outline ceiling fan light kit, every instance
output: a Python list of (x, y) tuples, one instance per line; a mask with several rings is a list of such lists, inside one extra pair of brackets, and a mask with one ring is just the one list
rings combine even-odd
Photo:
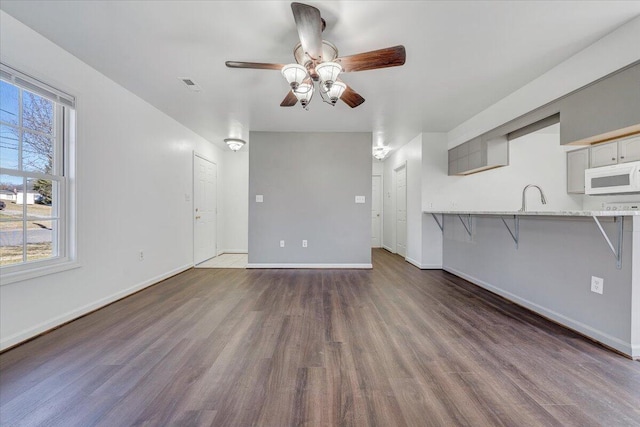
[(332, 84), (337, 81), (338, 76), (342, 70), (341, 65), (335, 62), (323, 62), (316, 66), (316, 72), (318, 73), (320, 80), (324, 85), (327, 89), (331, 89)]
[(303, 108), (307, 110), (314, 91), (314, 82), (318, 82), (318, 88), (324, 101), (334, 106), (340, 98), (352, 109), (364, 103), (365, 99), (345, 83), (337, 79), (341, 73), (371, 70), (404, 65), (406, 57), (405, 47), (401, 45), (339, 58), (337, 46), (321, 38), (327, 24), (316, 7), (294, 2), (291, 5), (300, 41), (294, 48), (294, 56), (296, 63), (284, 65), (280, 64), (231, 61), (225, 61), (228, 68), (240, 68), (280, 70), (291, 89), (280, 105), (284, 107), (290, 107), (300, 102)]
[(326, 85), (322, 85), (324, 90), (320, 93), (324, 101), (332, 105), (335, 105), (342, 95), (346, 89), (346, 85), (342, 82), (336, 81), (338, 82), (333, 83), (328, 89)]
[(292, 90), (296, 90), (302, 82), (308, 78), (308, 74), (306, 68), (298, 64), (287, 64), (282, 68), (281, 72), (283, 76), (289, 84)]
[(313, 96), (314, 90), (314, 86), (312, 82), (308, 81), (303, 83), (299, 85), (298, 89), (293, 91), (296, 97), (301, 104), (304, 109), (308, 109), (308, 105), (311, 100)]
[(224, 141), (233, 152), (236, 152), (242, 148), (246, 143), (245, 141), (237, 138), (226, 138), (228, 139), (224, 139)]

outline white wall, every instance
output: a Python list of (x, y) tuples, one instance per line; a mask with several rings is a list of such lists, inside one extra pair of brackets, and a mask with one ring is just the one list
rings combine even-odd
[[(438, 194), (439, 190), (437, 183), (441, 178), (441, 175), (447, 173), (448, 162), (447, 147), (447, 135), (444, 133), (423, 133), (422, 136), (422, 195), (421, 193), (422, 200), (428, 200), (434, 192)], [(442, 267), (443, 259), (443, 238), (441, 230), (433, 218), (430, 214), (422, 214), (422, 221), (423, 225), (422, 232), (422, 260), (424, 268), (433, 268), (437, 269)], [(425, 203), (422, 203), (422, 210), (426, 210), (424, 207)]]
[[(184, 195), (192, 195), (192, 156), (194, 150), (217, 162), (219, 172), (224, 170), (222, 152), (205, 140), (5, 13), (0, 11), (0, 59), (7, 64), (76, 96), (77, 100), (77, 245), (80, 268), (33, 279), (0, 286), (0, 347), (5, 348), (110, 302), (191, 266), (193, 261), (192, 202), (187, 202)], [(145, 251), (145, 261), (138, 261), (138, 250)], [(218, 180), (218, 188), (224, 188), (224, 181)], [(218, 236), (224, 227), (219, 223)], [(218, 209), (225, 212), (223, 203)]]
[(508, 166), (494, 169), (466, 176), (447, 176), (447, 147), (443, 144), (426, 144), (423, 152), (424, 170), (422, 195), (424, 210), (514, 211), (520, 209), (522, 189), (528, 184), (538, 184), (544, 191), (548, 204), (542, 205), (535, 189), (528, 190), (527, 204), (528, 210), (549, 211), (582, 209), (582, 196), (566, 194), (566, 151), (576, 148), (559, 146), (559, 134), (547, 133), (543, 130), (509, 142), (510, 158)]
[(383, 207), (384, 211), (383, 218), (383, 247), (395, 253), (396, 245), (396, 211), (395, 188), (396, 184), (394, 170), (406, 163), (407, 167), (407, 240), (406, 260), (417, 266), (422, 268), (422, 224), (421, 201), (422, 151), (422, 134), (419, 135), (397, 150), (384, 161), (383, 189)]
[(248, 146), (237, 152), (226, 151), (223, 156), (224, 169), (223, 178), (224, 185), (221, 190), (222, 192), (223, 204), (226, 208), (222, 220), (223, 227), (221, 238), (218, 245), (218, 253), (248, 253), (248, 202), (249, 172), (249, 159)]
[(383, 175), (384, 171), (384, 165), (383, 161), (378, 160), (372, 157), (372, 175)]

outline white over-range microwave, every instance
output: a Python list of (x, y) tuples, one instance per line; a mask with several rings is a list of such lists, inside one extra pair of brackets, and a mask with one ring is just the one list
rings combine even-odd
[(590, 195), (598, 195), (634, 193), (640, 193), (640, 161), (639, 161), (594, 168), (585, 170), (585, 194)]

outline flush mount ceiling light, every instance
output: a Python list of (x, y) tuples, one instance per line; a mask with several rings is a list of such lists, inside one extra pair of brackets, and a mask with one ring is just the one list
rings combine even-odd
[(377, 159), (378, 160), (383, 160), (390, 151), (390, 147), (386, 146), (377, 146), (373, 148), (373, 157)]
[(225, 142), (232, 151), (236, 152), (239, 150), (246, 144), (244, 140), (239, 139), (235, 138), (228, 138), (224, 140)]
[[(340, 99), (352, 108), (358, 107), (366, 100), (350, 87), (338, 80), (339, 74), (400, 66), (406, 62), (406, 52), (404, 46), (400, 45), (342, 57), (338, 56), (338, 48), (330, 42), (322, 39), (322, 33), (326, 27), (326, 21), (321, 17), (320, 10), (310, 5), (294, 2), (291, 6), (300, 42), (293, 49), (295, 63), (289, 64), (230, 61), (226, 61), (225, 65), (230, 68), (237, 68), (281, 71), (291, 89), (279, 106), (290, 107), (300, 102), (306, 110), (314, 92), (314, 84), (319, 84), (315, 89), (320, 91), (323, 100), (333, 106)], [(311, 82), (305, 86), (307, 81)]]

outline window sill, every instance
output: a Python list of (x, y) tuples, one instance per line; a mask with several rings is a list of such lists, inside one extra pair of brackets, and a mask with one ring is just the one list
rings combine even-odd
[(82, 267), (81, 264), (76, 260), (71, 261), (64, 261), (49, 265), (31, 268), (23, 271), (17, 271), (6, 273), (0, 269), (0, 286), (8, 285), (14, 283), (48, 275)]

